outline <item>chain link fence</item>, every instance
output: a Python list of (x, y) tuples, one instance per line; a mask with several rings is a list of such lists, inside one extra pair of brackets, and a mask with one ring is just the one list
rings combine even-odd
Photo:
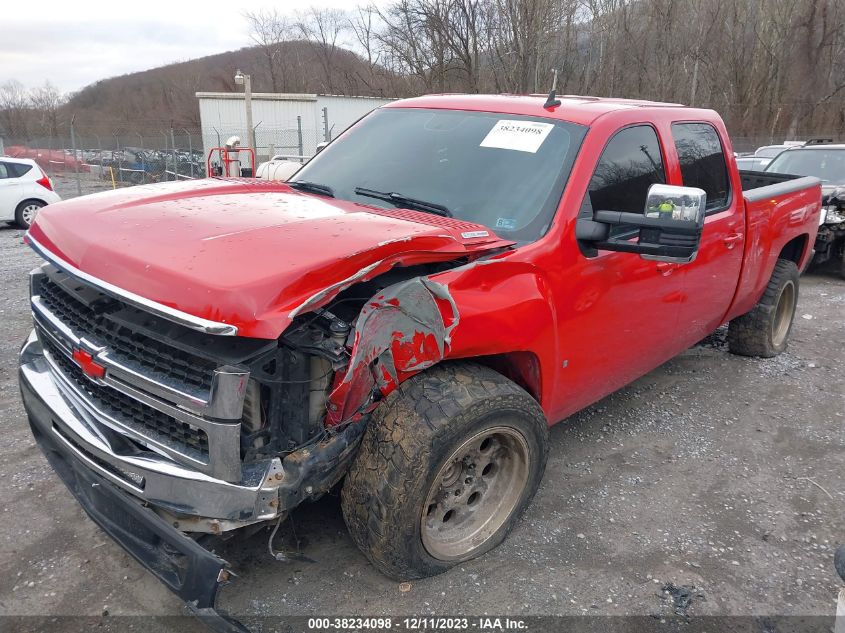
[[(249, 142), (246, 130), (238, 127), (211, 128), (203, 133), (198, 129), (180, 128), (165, 128), (140, 132), (124, 132), (108, 135), (92, 133), (68, 126), (51, 135), (22, 138), (0, 138), (0, 154), (34, 159), (49, 176), (57, 181), (66, 197), (100, 190), (140, 184), (174, 181), (206, 177), (208, 152), (224, 145), (231, 136), (238, 136), (244, 148)], [(333, 129), (326, 125), (317, 128), (304, 126), (300, 118), (285, 124), (270, 124), (259, 121), (254, 127), (256, 164), (275, 157), (303, 163), (315, 154), (320, 143), (331, 140)], [(839, 140), (843, 137), (837, 130), (813, 130), (796, 131), (793, 138), (786, 139), (776, 134), (762, 134), (747, 136), (730, 136), (734, 151), (740, 154), (753, 153), (758, 147), (819, 138)], [(219, 155), (212, 155), (212, 171), (219, 165)]]
[[(53, 180), (78, 182), (75, 193), (72, 187), (65, 186), (68, 195), (80, 195), (98, 190), (141, 184), (182, 180), (206, 177), (208, 152), (224, 145), (231, 136), (239, 137), (243, 148), (249, 143), (246, 130), (236, 127), (212, 128), (204, 133), (198, 129), (163, 129), (156, 131), (115, 133), (110, 135), (91, 133), (68, 126), (52, 135), (17, 138), (0, 138), (0, 155), (33, 159)], [(256, 164), (276, 156), (303, 164), (316, 153), (318, 144), (324, 141), (330, 132), (324, 128), (304, 127), (300, 118), (286, 125), (270, 125), (260, 122), (254, 128)], [(212, 154), (212, 170), (220, 156)]]
[(161, 130), (158, 134), (116, 133), (111, 135), (89, 134), (69, 127), (54, 135), (29, 137), (25, 139), (7, 138), (2, 140), (5, 154), (14, 157), (34, 159), (49, 176), (79, 174), (87, 180), (98, 178), (118, 186), (204, 177), (206, 168), (201, 136), (198, 130)]

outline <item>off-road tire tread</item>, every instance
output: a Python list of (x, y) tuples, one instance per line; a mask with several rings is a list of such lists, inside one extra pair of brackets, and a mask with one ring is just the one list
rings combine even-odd
[(778, 259), (769, 282), (761, 298), (751, 311), (730, 321), (728, 331), (728, 346), (730, 352), (739, 355), (769, 358), (780, 354), (788, 343), (788, 335), (783, 349), (779, 350), (774, 347), (771, 340), (772, 317), (781, 288), (789, 280), (794, 281), (797, 305), (799, 286), (799, 272), (796, 264), (792, 260)]
[(399, 580), (407, 580), (434, 575), (447, 570), (452, 564), (432, 559), (425, 564), (409, 559), (402, 546), (412, 535), (409, 528), (417, 518), (409, 522), (407, 508), (423, 502), (422, 496), (428, 491), (418, 485), (435, 465), (431, 463), (432, 441), (445, 427), (460, 428), (465, 421), (475, 419), (481, 411), (506, 410), (519, 412), (531, 420), (541, 437), (541, 460), (538, 480), (521, 505), (517, 507), (505, 528), (507, 534), (533, 496), (543, 472), (548, 454), (548, 423), (537, 402), (523, 389), (497, 372), (484, 366), (466, 361), (438, 365), (402, 383), (375, 411), (366, 431), (356, 459), (347, 474), (342, 493), (342, 510), (349, 531), (355, 543), (376, 568), (388, 577)]

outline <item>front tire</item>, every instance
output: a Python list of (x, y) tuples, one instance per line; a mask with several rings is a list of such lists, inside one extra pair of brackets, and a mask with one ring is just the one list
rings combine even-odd
[(15, 212), (15, 221), (18, 226), (25, 230), (29, 228), (37, 215), (40, 209), (46, 206), (43, 202), (36, 200), (25, 200), (18, 205)]
[(751, 311), (731, 321), (728, 332), (728, 343), (730, 352), (740, 355), (769, 358), (780, 354), (786, 349), (798, 299), (799, 279), (799, 272), (795, 262), (783, 259), (778, 259), (768, 285), (762, 297)]
[(537, 402), (516, 384), (489, 368), (467, 363), (439, 365), (406, 381), (379, 406), (370, 422), (358, 454), (346, 478), (342, 494), (342, 510), (352, 538), (369, 560), (384, 574), (399, 581), (440, 574), (460, 562), (476, 557), (500, 545), (538, 489), (548, 454), (548, 424)]

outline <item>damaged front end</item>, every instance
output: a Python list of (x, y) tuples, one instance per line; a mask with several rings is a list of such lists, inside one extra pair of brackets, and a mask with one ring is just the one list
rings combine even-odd
[(405, 378), (444, 359), (460, 314), (446, 287), (429, 279), (429, 275), (466, 263), (466, 257), (435, 262), (373, 266), (363, 274), (330, 288), (294, 317), (278, 340), (218, 336), (196, 330), (142, 309), (55, 259), (32, 272), (31, 298), (35, 328), (20, 353), (20, 389), (35, 439), (58, 474), (92, 519), (214, 628), (236, 630), (238, 625), (214, 612), (218, 589), (231, 578), (227, 562), (199, 544), (211, 536), (231, 538), (242, 528), (278, 521), (303, 501), (320, 498), (341, 480), (353, 460), (372, 409)]

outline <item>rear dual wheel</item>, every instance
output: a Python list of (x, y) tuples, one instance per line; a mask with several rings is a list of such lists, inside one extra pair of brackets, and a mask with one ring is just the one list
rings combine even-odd
[(516, 384), (485, 366), (458, 363), (438, 366), (403, 383), (377, 410), (370, 422), (359, 452), (345, 482), (342, 497), (343, 514), (353, 540), (378, 569), (392, 578), (404, 580), (438, 574), (457, 564), (485, 553), (502, 542), (532, 498), (542, 478), (548, 451), (548, 425), (536, 401)]

